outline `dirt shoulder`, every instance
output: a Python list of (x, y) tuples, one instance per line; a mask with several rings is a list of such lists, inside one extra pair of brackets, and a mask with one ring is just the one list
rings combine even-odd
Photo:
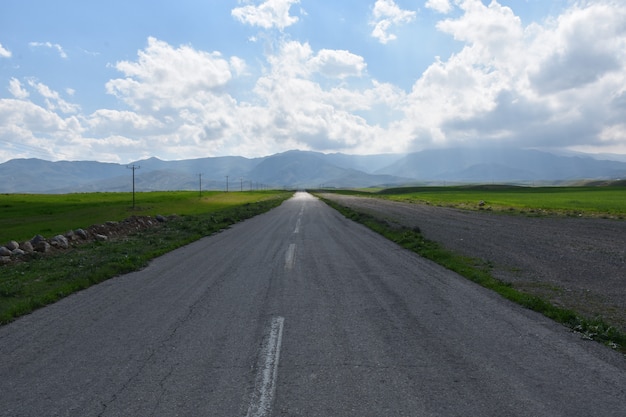
[(324, 194), (324, 198), (333, 200), (343, 205), (381, 217), (389, 221), (411, 227), (419, 227), (425, 237), (463, 255), (483, 260), (492, 264), (494, 276), (512, 284), (515, 288), (549, 299), (553, 304), (571, 309), (589, 318), (601, 317), (621, 330), (626, 332), (626, 221), (589, 218), (575, 218), (551, 216), (539, 217), (500, 214), (487, 211), (473, 211), (431, 206), (423, 204), (402, 203), (374, 198)]

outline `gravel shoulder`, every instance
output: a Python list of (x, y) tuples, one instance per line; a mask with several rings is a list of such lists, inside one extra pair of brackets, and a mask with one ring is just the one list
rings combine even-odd
[(621, 330), (626, 332), (626, 221), (591, 218), (576, 218), (552, 216), (531, 217), (482, 211), (472, 211), (418, 204), (396, 202), (375, 198), (349, 196), (333, 194), (323, 194), (324, 198), (333, 200), (343, 205), (381, 217), (389, 221), (411, 227), (419, 227), (425, 237), (463, 255), (480, 259), (493, 265), (493, 276), (512, 284), (515, 288), (549, 299), (553, 304), (571, 309), (589, 318), (600, 317)]

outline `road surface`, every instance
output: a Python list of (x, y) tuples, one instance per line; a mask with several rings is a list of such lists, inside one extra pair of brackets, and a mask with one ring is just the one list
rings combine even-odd
[(142, 271), (121, 276), (81, 292), (0, 328), (0, 416), (503, 416), (626, 416), (626, 361), (623, 356), (593, 342), (585, 341), (561, 326), (510, 303), (448, 271), (401, 248), (340, 215), (306, 193), (299, 193), (276, 209), (157, 259)]

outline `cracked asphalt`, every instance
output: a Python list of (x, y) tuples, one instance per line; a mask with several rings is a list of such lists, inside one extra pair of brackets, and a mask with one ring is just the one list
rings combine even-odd
[[(252, 408), (268, 416), (626, 416), (626, 361), (624, 357), (596, 343), (588, 342), (541, 316), (518, 307), (452, 273), (401, 248), (340, 215), (307, 193), (298, 193), (280, 207), (156, 259), (144, 270), (109, 280), (0, 328), (0, 416), (246, 416)], [(256, 394), (270, 322), (281, 317), (280, 355), (271, 360), (277, 366), (271, 390), (260, 396)], [(256, 398), (265, 398), (262, 408), (250, 403)]]

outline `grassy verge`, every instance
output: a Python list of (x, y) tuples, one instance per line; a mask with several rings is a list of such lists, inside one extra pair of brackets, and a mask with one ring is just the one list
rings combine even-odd
[(522, 292), (514, 288), (509, 284), (494, 278), (491, 273), (491, 265), (480, 260), (468, 257), (461, 256), (446, 249), (437, 243), (424, 238), (419, 230), (393, 224), (366, 213), (360, 212), (326, 199), (321, 198), (324, 202), (338, 211), (348, 218), (363, 224), (379, 234), (416, 253), (439, 264), (480, 285), (494, 291), (507, 299), (534, 311), (538, 312), (580, 333), (582, 337), (600, 342), (626, 355), (626, 335), (606, 323), (601, 318), (590, 320), (585, 318), (573, 311), (555, 306), (542, 298)]
[[(58, 300), (68, 295), (118, 275), (141, 269), (152, 259), (179, 247), (226, 228), (235, 223), (265, 212), (281, 204), (291, 193), (267, 193), (261, 200), (250, 203), (241, 203), (231, 201), (228, 207), (218, 205), (218, 209), (209, 212), (179, 216), (172, 220), (159, 226), (116, 240), (103, 243), (97, 242), (76, 247), (60, 254), (40, 256), (27, 262), (0, 267), (0, 324), (5, 324), (20, 316)], [(242, 198), (236, 196), (227, 198)]]

